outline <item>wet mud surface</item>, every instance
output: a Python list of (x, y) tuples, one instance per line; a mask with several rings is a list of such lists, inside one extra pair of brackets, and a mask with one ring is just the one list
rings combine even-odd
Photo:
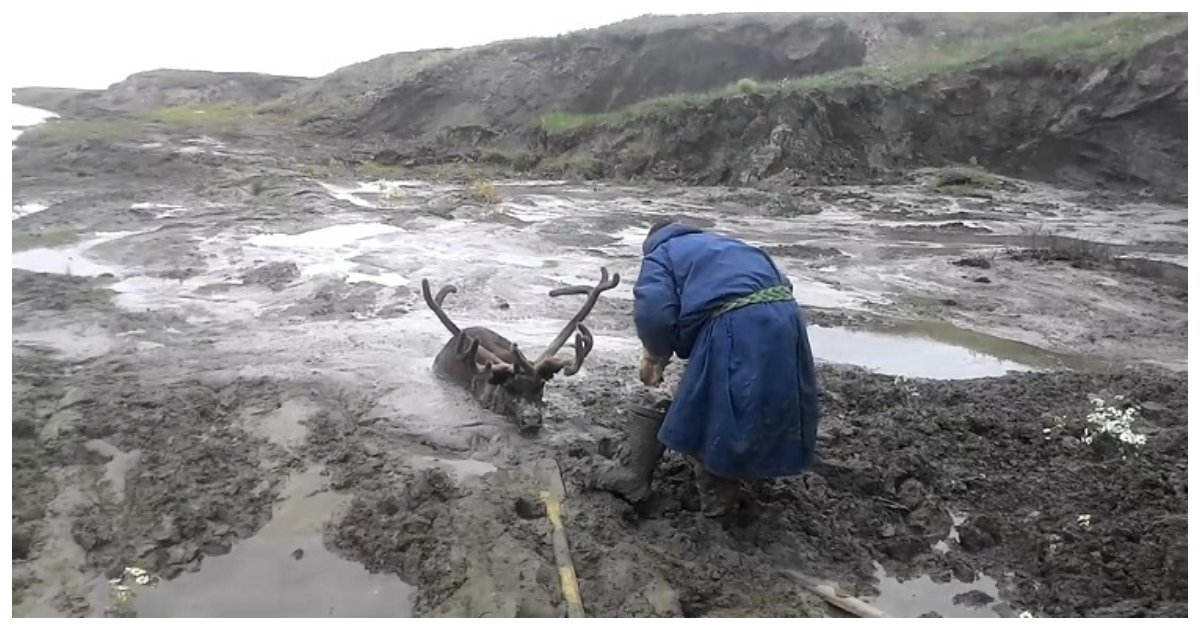
[[(1186, 266), (1186, 209), (1082, 196), (1033, 185), (984, 200), (928, 195), (919, 179), (902, 186), (760, 192), (538, 182), (499, 182), (500, 205), (474, 202), (462, 183), (414, 181), (366, 184), (310, 177), (253, 138), (214, 146), (161, 137), (155, 146), (121, 146), (75, 158), (87, 176), (52, 170), (44, 148), (14, 151), (14, 233), (50, 244), (17, 250), (13, 262), (13, 614), (28, 616), (176, 615), (555, 616), (566, 614), (536, 464), (555, 459), (567, 486), (564, 521), (585, 609), (592, 616), (819, 616), (836, 614), (781, 572), (794, 570), (830, 581), (897, 616), (1187, 615), (1186, 290), (1168, 276), (1113, 262), (1123, 257)], [(755, 509), (735, 519), (702, 517), (689, 465), (668, 453), (647, 503), (635, 507), (590, 485), (593, 470), (620, 451), (626, 401), (645, 393), (637, 381), (631, 293), (645, 227), (662, 215), (684, 216), (767, 247), (793, 279), (810, 318), (826, 407), (816, 467), (804, 476), (746, 487)], [(601, 264), (623, 276), (587, 319), (597, 343), (582, 372), (550, 382), (542, 432), (528, 436), (435, 377), (429, 368), (448, 335), (421, 301), (419, 280), (458, 285), (446, 311), (461, 325), (488, 325), (536, 353), (579, 307), (578, 300), (546, 297), (556, 287), (595, 282)], [(1110, 247), (1066, 254), (1040, 236), (1048, 230)], [(820, 211), (789, 218), (768, 209), (780, 194)], [(48, 234), (78, 235), (52, 244)]]

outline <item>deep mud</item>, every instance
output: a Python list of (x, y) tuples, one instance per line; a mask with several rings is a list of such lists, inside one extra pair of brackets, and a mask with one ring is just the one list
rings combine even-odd
[[(224, 139), (217, 145), (162, 135), (74, 154), (72, 170), (53, 168), (59, 149), (20, 146), (13, 155), (16, 198), (47, 208), (14, 218), (13, 233), (29, 238), (73, 232), (77, 238), (17, 251), (13, 264), (13, 598), (15, 615), (299, 614), (296, 591), (337, 615), (553, 616), (565, 613), (536, 464), (554, 458), (566, 483), (565, 523), (585, 608), (590, 616), (806, 616), (835, 614), (781, 572), (791, 569), (834, 582), (883, 607), (901, 605), (895, 588), (925, 592), (896, 615), (1186, 615), (1187, 291), (1167, 277), (1112, 260), (1158, 260), (1186, 270), (1186, 208), (1086, 197), (1032, 184), (982, 200), (931, 195), (920, 173), (907, 185), (768, 191), (502, 181), (497, 206), (473, 201), (463, 184), (421, 181), (364, 184), (314, 180), (300, 165), (320, 149), (270, 137)], [(817, 467), (802, 478), (752, 485), (753, 513), (726, 522), (701, 517), (689, 467), (672, 454), (662, 463), (650, 502), (637, 508), (588, 486), (589, 470), (620, 453), (624, 403), (640, 393), (630, 309), (641, 238), (650, 222), (664, 215), (684, 216), (772, 249), (810, 313), (826, 408)], [(547, 387), (546, 427), (529, 437), (433, 377), (429, 366), (448, 335), (413, 289), (422, 277), (459, 286), (446, 308), (461, 325), (490, 325), (534, 352), (550, 340), (579, 304), (545, 295), (557, 286), (594, 282), (602, 264), (624, 277), (588, 318), (597, 342), (584, 370)], [(1047, 248), (1035, 232), (1048, 224), (1057, 233), (1108, 245), (1107, 257), (1084, 263), (1022, 253)], [(1119, 447), (1085, 420), (1126, 409), (1145, 444)], [(234, 599), (221, 578), (253, 565), (257, 600)], [(781, 194), (821, 211), (780, 216)], [(144, 570), (159, 583), (124, 585), (130, 568)], [(367, 588), (389, 594), (391, 601), (359, 597)], [(913, 224), (944, 223), (949, 229), (911, 229)], [(824, 361), (868, 364), (876, 373)]]

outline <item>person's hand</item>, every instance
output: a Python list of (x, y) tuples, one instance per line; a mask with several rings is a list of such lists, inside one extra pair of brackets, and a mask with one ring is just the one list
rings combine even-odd
[(644, 385), (651, 387), (661, 384), (663, 380), (663, 375), (668, 359), (661, 359), (653, 356), (649, 353), (644, 351), (642, 357), (640, 365), (640, 378)]

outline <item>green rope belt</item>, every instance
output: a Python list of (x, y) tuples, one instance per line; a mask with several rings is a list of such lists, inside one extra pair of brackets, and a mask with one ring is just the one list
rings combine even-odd
[(786, 301), (794, 299), (791, 287), (786, 285), (779, 285), (763, 289), (742, 297), (736, 298), (726, 302), (712, 312), (709, 318), (714, 319), (736, 309), (755, 304)]

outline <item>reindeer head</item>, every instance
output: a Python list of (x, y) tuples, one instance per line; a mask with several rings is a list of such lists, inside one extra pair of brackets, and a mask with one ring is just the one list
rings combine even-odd
[[(608, 270), (602, 267), (600, 281), (594, 286), (573, 286), (551, 290), (549, 296), (588, 295), (586, 302), (541, 354), (531, 362), (515, 344), (490, 329), (479, 327), (460, 329), (444, 311), (442, 304), (446, 296), (458, 290), (452, 285), (445, 286), (434, 296), (426, 279), (422, 281), (423, 294), (427, 304), (447, 329), (454, 335), (435, 360), (435, 370), (468, 390), (484, 407), (513, 419), (523, 429), (534, 429), (541, 426), (544, 385), (560, 371), (569, 376), (578, 372), (594, 345), (593, 333), (582, 323), (594, 306), (601, 293), (617, 286), (620, 280), (619, 274), (609, 275)], [(569, 361), (556, 356), (574, 333), (574, 359)]]

